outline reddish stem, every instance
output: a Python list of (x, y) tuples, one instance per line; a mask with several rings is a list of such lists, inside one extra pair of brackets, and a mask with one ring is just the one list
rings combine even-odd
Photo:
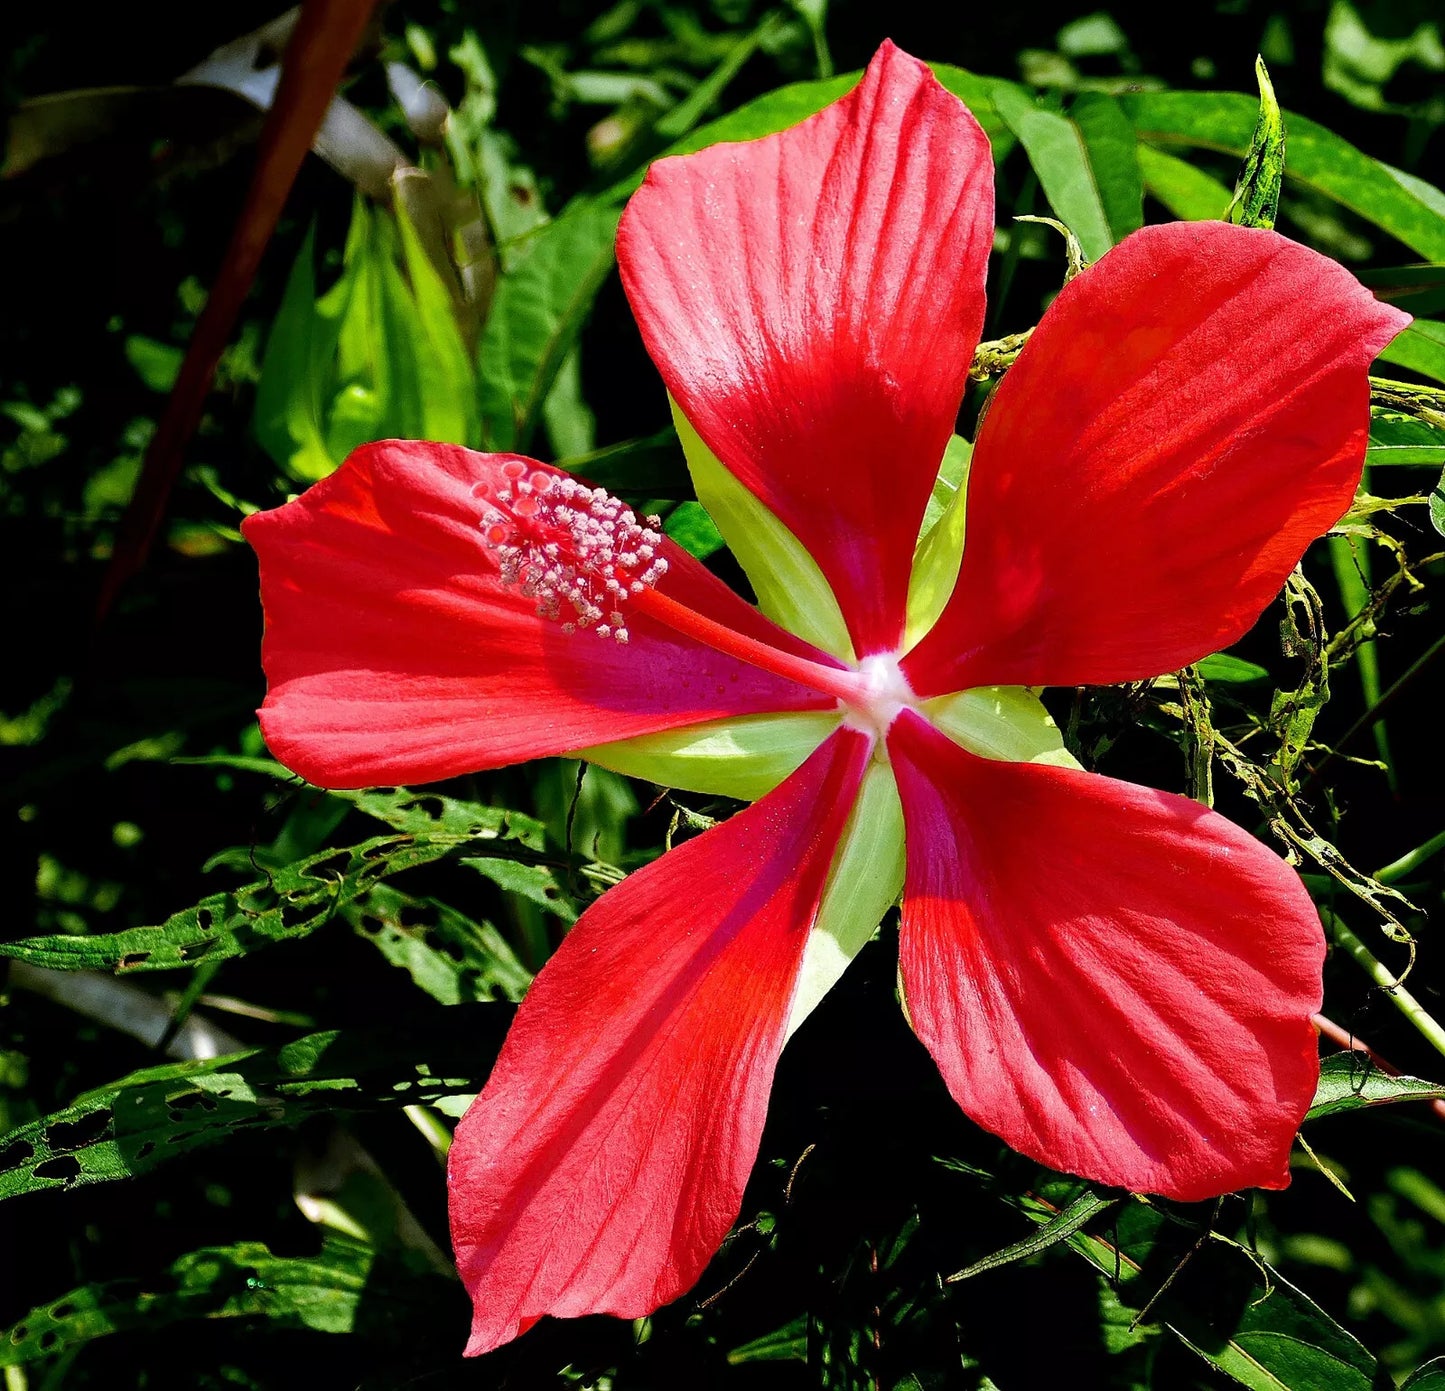
[(163, 521), (169, 496), (183, 463), (183, 452), (199, 422), (214, 373), (297, 174), (372, 12), (374, 0), (304, 0), (299, 20), (287, 44), (276, 94), (264, 125), (251, 185), (221, 266), (193, 334), (178, 377), (146, 455), (138, 483), (122, 522), (98, 601), (97, 619), (103, 619), (124, 583), (141, 569)]

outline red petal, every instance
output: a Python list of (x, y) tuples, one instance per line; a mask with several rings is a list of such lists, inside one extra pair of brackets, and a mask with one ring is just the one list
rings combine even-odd
[(737, 1216), (760, 1138), (799, 966), (835, 847), (867, 764), (868, 742), (853, 731), (840, 731), (768, 797), (629, 877), (588, 910), (532, 985), (487, 1085), (459, 1127), (450, 1158), (451, 1222), (459, 1269), (476, 1307), (468, 1354), (482, 1353), (522, 1333), (542, 1315), (575, 1316), (602, 1311), (632, 1318), (650, 1312), (692, 1286)]
[(952, 1095), (973, 1119), (1034, 1160), (1090, 1179), (1190, 1201), (1249, 1186), (1284, 1188), (1291, 1142), (1312, 1098), (1319, 1071), (1311, 1016), (1320, 1006), (1324, 942), (1316, 910), (1292, 869), (1238, 827), (1188, 799), (1064, 767), (980, 760), (912, 715), (896, 721), (889, 742), (905, 812), (908, 855), (901, 942), (901, 974), (913, 1026), (938, 1064)]
[[(498, 581), (496, 557), (483, 542), (479, 523), (486, 508), (473, 486), (501, 487), (505, 456), (478, 454), (455, 446), (393, 441), (362, 447), (336, 473), (284, 507), (249, 518), (243, 530), (259, 555), (266, 624), (263, 658), (270, 685), (260, 721), (269, 746), (279, 759), (312, 782), (333, 788), (424, 781), (730, 715), (832, 707), (834, 701), (721, 654), (634, 614), (629, 624), (633, 641), (624, 647), (585, 632), (569, 635), (536, 615), (534, 602)], [(669, 541), (670, 571), (661, 586), (669, 596), (731, 627), (793, 652), (830, 661), (768, 622)]]
[(1376, 300), (1341, 266), (1272, 232), (1206, 222), (1151, 227), (1132, 235), (1064, 289), (999, 387), (981, 429), (969, 476), (967, 538), (961, 571), (949, 608), (905, 664), (916, 691), (928, 695), (979, 685), (1108, 683), (1149, 677), (1178, 668), (1239, 639), (1279, 589), (1308, 544), (1346, 512), (1359, 480), (1369, 425), (1367, 366), (1409, 318)]
[(984, 314), (984, 282), (992, 232), (992, 167), (987, 139), (969, 112), (922, 64), (885, 42), (856, 90), (802, 124), (771, 137), (656, 162), (623, 216), (618, 237), (620, 272), (648, 349), (683, 412), (721, 461), (783, 521), (816, 559), (838, 598), (859, 655), (896, 648), (901, 636), (910, 565), (923, 512), (956, 416)]

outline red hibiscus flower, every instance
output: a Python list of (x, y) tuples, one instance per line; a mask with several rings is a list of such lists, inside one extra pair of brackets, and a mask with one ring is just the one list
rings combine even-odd
[(536, 462), (417, 442), (368, 445), (297, 501), (250, 520), (267, 614), (265, 736), (282, 761), (323, 787), (423, 781), (560, 752), (756, 804), (630, 876), (585, 913), (527, 994), (488, 1084), (458, 1130), (449, 1168), (456, 1258), (477, 1307), (469, 1353), (510, 1340), (544, 1314), (645, 1314), (692, 1285), (738, 1214), (782, 1044), (902, 891), (901, 978), (910, 1020), (964, 1111), (1027, 1156), (1097, 1181), (1191, 1200), (1286, 1181), (1289, 1144), (1313, 1093), (1323, 940), (1316, 913), (1294, 873), (1264, 845), (1193, 801), (1079, 770), (1028, 687), (1131, 681), (1175, 670), (1238, 639), (1353, 497), (1368, 432), (1367, 364), (1406, 321), (1328, 260), (1274, 233), (1210, 223), (1145, 228), (1065, 287), (997, 391), (971, 459), (964, 510), (957, 501), (920, 537), (981, 327), (993, 216), (989, 146), (974, 119), (919, 63), (885, 44), (856, 91), (789, 132), (656, 163), (624, 215), (617, 244), (624, 286), (673, 401), (699, 491), (755, 583), (759, 612), (618, 502)]

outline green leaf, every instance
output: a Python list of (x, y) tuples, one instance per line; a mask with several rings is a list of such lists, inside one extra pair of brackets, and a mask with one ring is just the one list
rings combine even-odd
[(1231, 193), (1224, 184), (1185, 161), (1141, 142), (1137, 147), (1136, 152), (1145, 190), (1178, 220), (1217, 220), (1229, 204)]
[(363, 939), (370, 941), (388, 961), (406, 971), (417, 986), (444, 1005), (491, 999), (521, 1000), (532, 975), (519, 961), (509, 944), (490, 923), (477, 922), (437, 899), (412, 897), (386, 883), (374, 884), (364, 902), (353, 900), (342, 909), (342, 915)]
[(374, 884), (404, 870), (447, 859), (458, 860), (509, 891), (516, 892), (570, 921), (576, 915), (544, 861), (539, 824), (515, 813), (404, 790), (332, 793), (404, 834), (374, 838), (348, 848), (319, 851), (234, 891), (212, 895), (156, 925), (91, 936), (51, 935), (0, 943), (0, 954), (52, 969), (103, 969), (121, 973), (193, 967), (202, 960), (217, 961), (241, 955), (279, 941), (309, 936), (350, 905), (364, 906)]
[[(796, 83), (780, 87), (695, 130), (663, 151), (660, 157), (690, 153), (718, 143), (756, 139), (788, 128), (815, 114), (856, 86), (862, 75), (857, 71), (826, 79)], [(1010, 152), (1015, 138), (994, 107), (992, 93), (1001, 85), (1023, 94), (1024, 88), (949, 65), (936, 63), (929, 65), (942, 86), (964, 101), (989, 138), (996, 163)], [(600, 199), (620, 206), (640, 184), (646, 170), (640, 170), (607, 189)]]
[[(1317, 190), (1393, 236), (1427, 260), (1445, 260), (1445, 195), (1420, 181), (1373, 160), (1323, 126), (1292, 113), (1285, 113), (1290, 139), (1288, 179)], [(1119, 99), (1142, 141), (1169, 149), (1197, 146), (1245, 157), (1258, 116), (1258, 103), (1243, 94), (1163, 91), (1128, 93)]]
[(1023, 146), (1055, 215), (1073, 231), (1090, 261), (1099, 259), (1115, 241), (1102, 200), (1098, 178), (1090, 160), (1090, 153), (1078, 126), (1065, 117), (1042, 109), (1015, 87), (998, 83), (991, 93), (994, 108)]
[[(1257, 1391), (1371, 1391), (1378, 1364), (1369, 1352), (1304, 1294), (1235, 1243), (1222, 1236), (1197, 1248), (1179, 1281), (1161, 1293), (1161, 1260), (1172, 1245), (1174, 1265), (1198, 1242), (1198, 1228), (1175, 1215), (1172, 1206), (1136, 1198), (1125, 1202), (1102, 1234), (1077, 1230), (1064, 1239), (1111, 1281), (1118, 1272), (1118, 1295), (1138, 1307), (1158, 1295), (1153, 1313), (1178, 1339), (1236, 1382)], [(1077, 1181), (1060, 1177), (1021, 1197), (1005, 1192), (1000, 1196), (1042, 1225), (1054, 1220), (1077, 1192)]]
[(1445, 1391), (1445, 1357), (1440, 1357), (1431, 1360), (1418, 1368), (1401, 1384), (1400, 1391)]
[(1359, 270), (1356, 275), (1378, 298), (1394, 304), (1416, 315), (1431, 315), (1445, 312), (1445, 265), (1423, 264)]
[(1116, 1205), (1118, 1198), (1106, 1199), (1086, 1189), (1063, 1209), (1050, 1218), (1033, 1234), (969, 1265), (946, 1278), (944, 1283), (956, 1283), (1001, 1266), (1037, 1255), (1072, 1236), (1098, 1214)]
[(697, 501), (682, 502), (665, 520), (664, 532), (685, 550), (699, 559), (704, 559), (722, 549), (726, 543), (704, 507)]
[(1088, 160), (1114, 243), (1143, 226), (1142, 200), (1143, 196), (1142, 174), (1138, 155), (1139, 145), (1132, 126), (1114, 98), (1099, 92), (1085, 92), (1074, 101), (1068, 113), (1083, 139)]
[(1445, 473), (1429, 495), (1429, 513), (1432, 525), (1438, 534), (1445, 536)]
[(397, 221), (407, 281), (401, 281), (399, 275), (390, 283), (407, 327), (397, 350), (411, 352), (415, 365), (415, 381), (421, 409), (422, 439), (476, 447), (480, 440), (476, 379), (472, 363), (457, 322), (452, 294), (423, 248), (416, 231), (399, 201)]
[(658, 499), (693, 500), (695, 493), (676, 431), (669, 427), (650, 436), (626, 441), (585, 454), (558, 459), (557, 465), (593, 484), (600, 485), (615, 493)]
[(581, 202), (525, 240), (513, 268), (500, 279), (478, 350), (483, 436), (486, 448), (502, 451), (526, 451), (542, 416), (543, 406), (576, 342), (599, 289), (613, 269), (617, 211)]
[(288, 276), (282, 299), (267, 339), (251, 425), (257, 440), (274, 461), (297, 482), (312, 482), (330, 474), (341, 461), (329, 451), (323, 432), (321, 400), (329, 391), (339, 325), (336, 316), (323, 313), (317, 302), (314, 269), (315, 226), (309, 229)]
[(1258, 117), (1242, 169), (1225, 219), (1236, 225), (1273, 229), (1276, 222), (1285, 169), (1286, 134), (1278, 103), (1262, 57), (1256, 57), (1256, 73), (1260, 96)]
[(1202, 659), (1197, 665), (1200, 675), (1207, 681), (1229, 684), (1251, 684), (1269, 679), (1270, 674), (1266, 668), (1226, 653), (1216, 653)]
[[(1362, 1345), (1297, 1288), (1270, 1269), (1268, 1287), (1225, 1324), (1233, 1324), (1226, 1336), (1193, 1313), (1171, 1312), (1168, 1322), (1172, 1331), (1210, 1363), (1253, 1391), (1371, 1391), (1377, 1370), (1376, 1360)], [(1250, 1265), (1257, 1277), (1261, 1274), (1241, 1251), (1235, 1263)]]
[(1380, 353), (1381, 360), (1403, 367), (1445, 384), (1445, 322), (1417, 318), (1399, 336)]
[(1445, 1099), (1445, 1086), (1410, 1076), (1391, 1076), (1372, 1064), (1365, 1055), (1350, 1050), (1326, 1058), (1321, 1062), (1320, 1081), (1305, 1120), (1315, 1120), (1342, 1113), (1404, 1101)]
[(0, 1366), (18, 1366), (83, 1346), (107, 1335), (135, 1330), (143, 1333), (194, 1320), (245, 1319), (281, 1328), (355, 1334), (392, 1346), (416, 1338), (417, 1328), (436, 1324), (436, 1308), (448, 1308), (455, 1287), (437, 1274), (379, 1256), (368, 1244), (328, 1231), (317, 1255), (276, 1257), (266, 1245), (254, 1241), (197, 1249), (178, 1258), (162, 1274), (86, 1284), (34, 1309), (8, 1330), (0, 1330)]
[(326, 1031), (307, 1035), (273, 1052), (258, 1048), (221, 1057), (144, 1069), (79, 1097), (71, 1106), (19, 1127), (0, 1138), (0, 1200), (35, 1191), (119, 1180), (148, 1172), (186, 1152), (219, 1143), (245, 1130), (295, 1126), (309, 1118), (342, 1110), (372, 1111), (476, 1092), (485, 1078), (490, 1043), (498, 1044), (510, 1013), (479, 1004), (455, 1006), (424, 1026), (392, 1024), (372, 1030)]
[(559, 886), (547, 854), (545, 829), (540, 821), (518, 812), (494, 808), (431, 793), (402, 788), (331, 793), (396, 830), (424, 836), (437, 832), (452, 834), (486, 849), (482, 855), (461, 855), (458, 862), (486, 877), (503, 890), (517, 894), (570, 924), (578, 916), (575, 908)]
[(728, 1364), (735, 1365), (756, 1362), (785, 1361), (789, 1360), (806, 1361), (808, 1345), (808, 1315), (800, 1315), (789, 1323), (767, 1334), (732, 1349), (727, 1355)]
[(1445, 468), (1445, 433), (1413, 417), (1378, 415), (1372, 419), (1366, 465), (1400, 465)]
[(122, 1330), (158, 1328), (189, 1320), (244, 1317), (268, 1319), (280, 1325), (333, 1333), (352, 1331), (374, 1257), (369, 1247), (331, 1235), (316, 1257), (275, 1257), (265, 1245), (255, 1242), (199, 1249), (176, 1260), (161, 1279), (144, 1282), (128, 1279), (85, 1285), (46, 1306), (36, 1307), (11, 1329), (0, 1333), (0, 1366), (17, 1366)]
[(130, 335), (124, 340), (125, 357), (147, 388), (158, 393), (167, 393), (173, 388), (184, 357), (184, 350), (179, 347), (139, 335)]

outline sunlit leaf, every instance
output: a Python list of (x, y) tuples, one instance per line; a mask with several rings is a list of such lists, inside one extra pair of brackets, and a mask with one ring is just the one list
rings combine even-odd
[(1328, 1116), (1410, 1100), (1431, 1100), (1445, 1098), (1445, 1086), (1409, 1076), (1393, 1076), (1374, 1066), (1365, 1055), (1351, 1050), (1323, 1059), (1318, 1087), (1306, 1119), (1315, 1120)]
[[(1295, 181), (1320, 191), (1428, 259), (1445, 261), (1445, 203), (1439, 190), (1371, 158), (1323, 126), (1288, 111), (1283, 115), (1289, 132), (1287, 183)], [(1141, 139), (1170, 151), (1184, 146), (1224, 151), (1243, 159), (1257, 120), (1258, 102), (1242, 94), (1163, 91), (1128, 93), (1119, 99)]]
[[(1090, 261), (1099, 259), (1116, 241), (1102, 201), (1098, 177), (1091, 163), (1089, 149), (1078, 126), (1064, 116), (1041, 108), (1011, 86), (1000, 84), (991, 93), (994, 107), (1024, 148), (1055, 215), (1074, 233)], [(1112, 154), (1118, 147), (1112, 137), (1102, 147)]]
[(1237, 225), (1273, 229), (1277, 218), (1286, 162), (1286, 132), (1274, 90), (1262, 58), (1256, 58), (1256, 74), (1260, 95), (1258, 117), (1225, 220)]

